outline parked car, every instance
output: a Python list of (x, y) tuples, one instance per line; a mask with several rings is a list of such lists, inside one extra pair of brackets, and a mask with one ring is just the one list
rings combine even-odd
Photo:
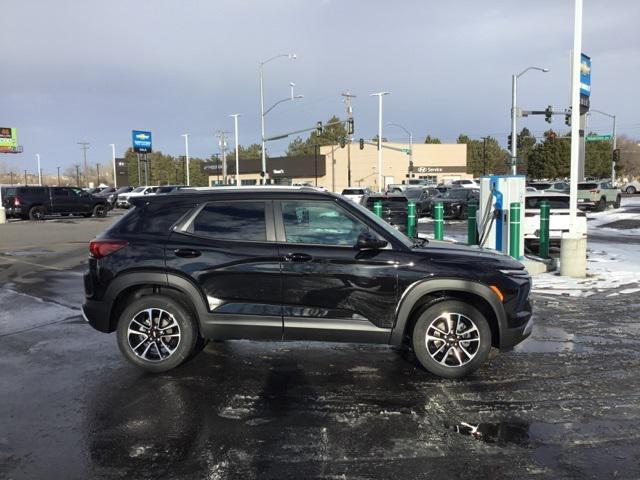
[(629, 182), (624, 186), (622, 190), (628, 194), (633, 194), (640, 193), (640, 181), (636, 180), (632, 180), (634, 181)]
[[(543, 201), (547, 201), (550, 207), (549, 228), (549, 236), (550, 244), (556, 246), (560, 245), (562, 234), (569, 231), (569, 224), (570, 220), (569, 211), (569, 195), (567, 194), (552, 192), (526, 192), (525, 197), (525, 215), (523, 227), (523, 233), (525, 241), (525, 247), (530, 250), (535, 248), (539, 245), (540, 233), (540, 205)], [(578, 234), (587, 236), (587, 220), (585, 211), (578, 211), (577, 218), (576, 230)]]
[(375, 203), (381, 201), (382, 211), (382, 219), (395, 228), (404, 233), (406, 232), (408, 214), (407, 210), (408, 206), (408, 201), (406, 196), (401, 193), (372, 193), (366, 200), (366, 208), (373, 212)]
[(403, 193), (409, 185), (403, 183), (401, 184), (388, 184), (386, 187), (386, 192), (391, 193)]
[(96, 216), (101, 217), (106, 216), (108, 209), (105, 199), (90, 194), (79, 188), (71, 187), (27, 186), (21, 186), (7, 191), (7, 196), (3, 195), (2, 199), (6, 212), (7, 217), (13, 217), (34, 220), (43, 220), (46, 216), (55, 215), (82, 215), (86, 217)]
[(581, 209), (593, 209), (597, 211), (604, 211), (610, 204), (615, 208), (619, 208), (621, 203), (621, 191), (613, 186), (609, 180), (601, 180), (599, 181), (590, 181), (578, 183), (578, 190), (577, 194), (578, 200), (578, 207)]
[(130, 208), (131, 204), (130, 205), (129, 199), (133, 197), (151, 195), (155, 193), (159, 186), (140, 186), (127, 193), (119, 194), (116, 201), (116, 205), (121, 208)]
[(106, 198), (109, 209), (113, 209), (116, 205), (116, 200), (117, 202), (118, 195), (130, 192), (134, 189), (130, 186), (124, 186), (126, 187), (121, 187), (113, 191), (107, 193), (101, 192), (98, 196)]
[(342, 190), (342, 195), (346, 198), (360, 204), (365, 204), (367, 196), (371, 194), (371, 191), (367, 188), (346, 188)]
[(307, 188), (294, 190), (254, 188), (132, 198), (134, 208), (90, 244), (89, 269), (84, 278), (85, 302), (81, 311), (91, 326), (102, 332), (116, 332), (117, 343), (126, 360), (147, 371), (162, 372), (175, 368), (203, 347), (207, 339), (316, 340), (410, 345), (421, 365), (434, 374), (449, 378), (465, 377), (487, 361), (492, 346), (508, 351), (532, 332), (530, 293), (532, 281), (520, 261), (489, 250), (445, 242), (411, 240), (360, 205), (338, 195)]
[(569, 190), (569, 185), (567, 182), (561, 181), (541, 182), (543, 181), (536, 181), (527, 183), (527, 187), (532, 187), (539, 191), (560, 192), (567, 193)]
[(438, 190), (434, 188), (429, 188), (415, 187), (411, 186), (404, 191), (404, 195), (407, 197), (408, 201), (414, 202), (416, 206), (416, 214), (418, 218), (423, 217), (431, 213), (431, 199), (439, 194)]
[(479, 183), (474, 180), (467, 179), (463, 179), (461, 180), (455, 180), (451, 182), (451, 187), (454, 188), (462, 188), (477, 189), (480, 187)]
[(452, 188), (431, 199), (431, 215), (433, 216), (434, 209), (437, 202), (442, 202), (443, 206), (443, 215), (445, 219), (466, 219), (468, 216), (468, 204), (472, 201), (479, 202), (479, 190), (466, 188)]
[(190, 188), (186, 185), (162, 185), (164, 186), (159, 186), (155, 192), (155, 195), (172, 193), (180, 191), (181, 189)]

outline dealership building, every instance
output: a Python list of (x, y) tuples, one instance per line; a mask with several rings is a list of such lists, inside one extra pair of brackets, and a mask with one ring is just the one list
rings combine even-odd
[[(322, 186), (331, 191), (339, 192), (348, 187), (350, 174), (352, 187), (367, 187), (377, 191), (378, 169), (376, 145), (365, 144), (363, 150), (355, 143), (343, 148), (339, 145), (319, 147), (318, 155), (267, 158), (267, 169), (269, 176), (269, 183), (286, 185), (295, 184), (307, 184)], [(409, 144), (383, 142), (382, 152), (384, 185), (403, 182), (409, 174), (410, 160), (413, 164), (412, 178), (425, 179), (440, 183), (447, 183), (454, 180), (473, 178), (466, 171), (467, 144), (414, 144), (412, 155), (408, 154)], [(240, 159), (240, 179), (242, 185), (254, 185), (260, 183), (261, 159)], [(227, 171), (228, 183), (235, 183), (235, 158), (227, 157)], [(214, 185), (222, 180), (222, 168), (217, 168), (215, 174), (209, 176), (209, 185)]]

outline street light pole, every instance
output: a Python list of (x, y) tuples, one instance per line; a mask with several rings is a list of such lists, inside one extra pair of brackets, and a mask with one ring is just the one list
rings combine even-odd
[(517, 175), (517, 118), (518, 114), (517, 109), (517, 79), (530, 70), (537, 70), (546, 73), (550, 71), (550, 69), (536, 66), (530, 66), (518, 74), (512, 75), (512, 97), (511, 120), (511, 143), (512, 141), (511, 150), (511, 171), (512, 175)]
[(97, 170), (97, 186), (101, 185), (100, 184), (100, 170), (99, 172), (100, 163), (98, 163), (96, 164)]
[(188, 139), (190, 134), (186, 133), (181, 135), (185, 138), (185, 159), (186, 181), (186, 185), (190, 187), (190, 183), (189, 162), (189, 150)]
[(60, 186), (60, 166), (55, 167), (57, 168), (57, 174), (58, 186)]
[(117, 189), (117, 180), (116, 161), (115, 144), (110, 144), (112, 150), (113, 178), (114, 188)]
[[(409, 161), (410, 167), (413, 167), (413, 139), (412, 132), (407, 129), (401, 125), (396, 123), (392, 123), (390, 122), (386, 124), (389, 126), (395, 126), (401, 129), (406, 133), (409, 135), (410, 152), (409, 157)], [(411, 173), (412, 171), (408, 172)]]
[(286, 54), (280, 54), (272, 57), (264, 61), (259, 62), (260, 96), (261, 120), (261, 149), (262, 171), (265, 176), (261, 178), (264, 184), (266, 181), (266, 162), (265, 139), (265, 127), (264, 92), (264, 82), (263, 77), (264, 65), (269, 62), (278, 58), (285, 57), (293, 60), (297, 58), (296, 53), (290, 53)]
[(378, 130), (377, 155), (378, 177), (377, 175), (378, 183), (378, 191), (381, 192), (384, 190), (382, 185), (383, 181), (382, 162), (382, 145), (381, 147), (382, 139), (382, 97), (389, 94), (391, 92), (383, 91), (384, 92), (373, 93), (369, 96), (378, 96)]
[[(239, 167), (239, 144), (238, 121), (238, 117), (241, 115), (237, 113), (229, 116), (234, 118), (235, 145), (235, 156), (236, 182), (236, 186), (241, 186)], [(292, 88), (292, 98), (293, 96), (293, 86)]]
[(590, 112), (594, 112), (599, 113), (612, 119), (613, 123), (612, 132), (612, 154), (611, 177), (611, 181), (612, 185), (615, 185), (615, 163), (613, 159), (613, 152), (617, 149), (616, 128), (616, 115), (611, 114), (598, 110), (594, 109), (590, 109)]
[(41, 167), (40, 154), (36, 154), (37, 163), (38, 175), (38, 184), (41, 185), (42, 185), (42, 172)]

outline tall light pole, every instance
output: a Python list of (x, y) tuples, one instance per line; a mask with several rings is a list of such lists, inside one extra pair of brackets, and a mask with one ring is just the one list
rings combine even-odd
[(84, 167), (84, 175), (85, 183), (87, 182), (88, 178), (88, 173), (87, 154), (87, 150), (89, 147), (90, 143), (88, 142), (77, 142), (81, 147), (83, 151)]
[(517, 175), (517, 119), (518, 115), (517, 106), (517, 79), (530, 70), (536, 70), (546, 73), (551, 69), (534, 66), (528, 67), (518, 74), (512, 75), (512, 96), (511, 119), (511, 140), (512, 144), (511, 149), (511, 169), (512, 175)]
[(382, 154), (382, 145), (381, 147), (382, 139), (382, 97), (389, 94), (390, 92), (384, 91), (370, 94), (370, 96), (378, 96), (378, 138), (377, 147), (378, 181), (378, 191), (382, 193), (383, 189)]
[(190, 134), (187, 133), (180, 135), (184, 137), (185, 141), (185, 160), (186, 182), (186, 186), (190, 186), (189, 160), (189, 150), (188, 139)]
[(413, 168), (413, 141), (412, 132), (407, 129), (401, 125), (396, 123), (388, 122), (387, 125), (390, 126), (394, 126), (399, 128), (409, 135), (410, 152), (409, 156), (410, 158), (409, 163), (410, 161), (410, 167)]
[(115, 144), (110, 144), (110, 145), (112, 149), (112, 160), (113, 174), (113, 178), (114, 188), (117, 189), (117, 180), (116, 161)]
[(590, 112), (594, 112), (599, 113), (612, 119), (613, 123), (612, 130), (612, 154), (611, 177), (611, 182), (613, 186), (615, 183), (615, 163), (613, 159), (613, 152), (617, 149), (616, 128), (616, 115), (611, 114), (598, 110), (594, 109), (590, 109)]
[(38, 152), (36, 155), (38, 174), (38, 184), (41, 185), (42, 185), (42, 173), (41, 166), (40, 155)]
[[(236, 180), (236, 186), (241, 186), (239, 167), (239, 144), (238, 121), (238, 117), (241, 115), (237, 113), (230, 115), (234, 120), (235, 145), (235, 158)], [(292, 88), (292, 97), (293, 95), (293, 86)]]
[(57, 168), (57, 174), (58, 186), (60, 186), (60, 166), (55, 167)]
[(273, 60), (279, 58), (286, 57), (292, 60), (296, 59), (297, 55), (294, 53), (290, 53), (286, 54), (282, 54), (276, 55), (264, 61), (259, 62), (260, 95), (261, 117), (261, 141), (262, 149), (261, 153), (262, 161), (262, 171), (264, 175), (263, 179), (263, 183), (266, 182), (266, 163), (265, 140), (265, 124), (264, 119), (265, 115), (264, 104), (264, 82), (263, 77), (264, 65)]

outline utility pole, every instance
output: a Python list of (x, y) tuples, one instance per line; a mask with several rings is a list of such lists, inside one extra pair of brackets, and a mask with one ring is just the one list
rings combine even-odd
[(40, 159), (40, 155), (38, 154), (36, 154), (37, 163), (38, 175), (38, 184), (41, 185), (42, 185), (42, 172)]
[(100, 184), (100, 163), (98, 163), (96, 164), (97, 170), (97, 185), (95, 186), (99, 186)]
[(114, 188), (117, 189), (117, 178), (116, 161), (115, 144), (110, 144), (110, 145), (112, 149), (112, 153), (113, 173), (113, 180)]
[(55, 167), (57, 168), (57, 174), (58, 186), (62, 185), (61, 184), (60, 179), (60, 166)]
[(486, 151), (487, 141), (487, 137), (485, 136), (486, 137), (481, 137), (483, 141), (483, 176), (486, 175), (487, 155)]
[[(342, 96), (345, 97), (345, 101), (347, 117), (349, 119), (353, 119), (353, 114), (351, 102), (351, 99), (357, 97), (352, 94), (350, 90), (346, 90), (348, 91), (342, 93)], [(351, 187), (351, 144), (353, 140), (353, 134), (349, 134), (348, 139), (347, 149), (348, 159), (348, 187)]]
[(76, 184), (78, 188), (80, 188), (79, 171), (79, 165), (77, 164), (75, 165), (76, 171)]
[(190, 161), (189, 156), (189, 150), (188, 139), (190, 134), (186, 133), (181, 135), (185, 138), (185, 161), (186, 181), (186, 185), (190, 187), (190, 182), (189, 161)]
[(226, 139), (226, 134), (230, 132), (222, 131), (218, 131), (217, 135), (219, 139), (219, 145), (221, 153), (222, 160), (223, 174), (223, 184), (226, 185), (227, 183), (227, 171), (226, 152), (226, 148), (227, 144)]
[(85, 183), (87, 182), (88, 178), (88, 172), (87, 155), (87, 151), (89, 147), (90, 143), (88, 142), (77, 142), (81, 147), (83, 151), (84, 167), (84, 175)]
[(390, 92), (385, 91), (381, 92), (370, 94), (370, 96), (378, 96), (378, 130), (377, 153), (378, 177), (378, 191), (383, 193), (384, 187), (383, 188), (382, 153), (382, 97), (389, 94)]
[(239, 167), (239, 144), (238, 121), (238, 117), (241, 115), (236, 113), (229, 116), (234, 118), (235, 145), (235, 160), (236, 182), (236, 186), (241, 186)]

